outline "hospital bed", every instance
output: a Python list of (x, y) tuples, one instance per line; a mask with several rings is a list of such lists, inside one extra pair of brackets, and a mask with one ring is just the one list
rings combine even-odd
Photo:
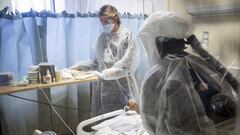
[[(105, 126), (107, 127), (112, 124), (113, 125), (115, 125), (115, 129), (117, 128), (116, 126), (123, 126), (124, 124), (128, 124), (125, 126), (129, 126), (129, 128), (127, 129), (134, 128), (133, 131), (120, 131), (121, 127), (116, 130), (118, 131), (115, 131), (111, 130), (112, 134), (121, 134), (119, 133), (126, 135), (148, 135), (146, 131), (143, 129), (142, 124), (141, 116), (134, 111), (127, 111), (123, 109), (119, 109), (121, 110), (118, 110), (101, 115), (81, 122), (77, 127), (77, 135), (94, 135), (99, 133), (100, 135), (105, 134), (102, 132), (98, 132), (102, 130), (102, 131), (107, 132), (106, 130), (104, 131)], [(86, 132), (85, 127), (95, 123), (100, 121), (103, 122), (97, 125), (98, 126), (93, 126), (91, 131), (87, 131)], [(108, 120), (115, 119), (116, 121), (112, 123)], [(109, 122), (107, 123), (103, 123), (105, 122), (104, 120), (108, 121)], [(97, 128), (101, 129), (99, 130), (93, 130)], [(133, 122), (134, 118), (137, 121)], [(118, 123), (123, 123), (121, 124)], [(132, 121), (131, 119), (132, 117)], [(117, 118), (118, 117), (120, 118)], [(121, 122), (122, 121), (124, 122)]]
[[(119, 110), (108, 113), (83, 121), (78, 125), (77, 130), (77, 135), (93, 135), (97, 134), (98, 131), (94, 130), (88, 131), (85, 130), (85, 127), (100, 121), (104, 121), (103, 120), (116, 117), (120, 115), (129, 115), (128, 112), (127, 112), (122, 109), (123, 110)], [(236, 119), (232, 118), (219, 123), (215, 125), (215, 126), (218, 131), (218, 135), (235, 135), (234, 132), (235, 124), (235, 120)], [(138, 126), (139, 128), (135, 135), (148, 135), (148, 134), (142, 127), (142, 122), (141, 124), (140, 122), (141, 126)], [(140, 117), (140, 115), (136, 113), (134, 113), (130, 116), (135, 115)], [(99, 135), (103, 135), (105, 134), (101, 134)], [(141, 120), (139, 121), (141, 122)], [(126, 135), (128, 135), (127, 133)], [(131, 135), (133, 135), (132, 133)]]

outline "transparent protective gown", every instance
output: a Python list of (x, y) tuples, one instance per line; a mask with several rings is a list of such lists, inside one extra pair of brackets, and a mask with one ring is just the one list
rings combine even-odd
[[(155, 41), (157, 36), (180, 39), (187, 38), (194, 33), (191, 24), (178, 14), (173, 12), (160, 11), (155, 13), (146, 19), (140, 29), (139, 34), (142, 41), (151, 66), (150, 70), (145, 76), (141, 89), (141, 100), (140, 109), (144, 127), (150, 135), (214, 135), (218, 134), (213, 122), (207, 114), (209, 108), (211, 108), (210, 101), (208, 101), (206, 97), (215, 97), (215, 95), (224, 95), (224, 97), (228, 97), (230, 101), (235, 102), (233, 91), (238, 89), (236, 85), (233, 82), (237, 83), (230, 73), (227, 73), (228, 75), (227, 79), (223, 77), (223, 73), (218, 70), (219, 68), (223, 69), (223, 66), (200, 47), (196, 46), (194, 48), (201, 57), (199, 57), (189, 54), (185, 55), (173, 54), (168, 54), (162, 58), (156, 52), (157, 50)], [(237, 108), (233, 104), (233, 108)]]
[[(237, 120), (236, 127), (240, 127), (240, 108), (238, 106), (238, 115)], [(240, 128), (237, 128), (236, 131), (237, 131), (237, 135), (240, 135)], [(240, 103), (237, 105), (240, 106)]]
[(188, 56), (178, 57), (180, 56), (169, 55), (160, 60), (159, 64), (154, 66), (149, 72), (146, 76), (145, 80), (143, 84), (141, 96), (142, 101), (141, 102), (142, 117), (144, 122), (144, 125), (151, 135), (216, 135), (213, 123), (208, 117), (205, 112), (205, 109), (197, 91), (192, 80), (191, 73), (189, 69), (193, 69), (196, 74), (202, 79), (209, 83), (214, 89), (218, 90), (218, 92), (227, 94), (233, 98), (232, 93), (232, 87), (224, 80), (222, 81), (220, 75), (209, 67), (208, 63), (201, 59), (197, 57), (193, 56), (189, 54)]
[(138, 55), (137, 48), (133, 34), (128, 30), (122, 27), (116, 32), (112, 33), (103, 33), (99, 36), (98, 41), (96, 47), (96, 55), (95, 59), (80, 62), (72, 67), (73, 69), (86, 70), (97, 70), (100, 78), (95, 88), (93, 96), (93, 110), (93, 115), (97, 115), (109, 112), (115, 110), (119, 109), (123, 109), (127, 104), (130, 99), (134, 99), (135, 95), (138, 91), (135, 78), (133, 74), (138, 64), (138, 60), (137, 59)]

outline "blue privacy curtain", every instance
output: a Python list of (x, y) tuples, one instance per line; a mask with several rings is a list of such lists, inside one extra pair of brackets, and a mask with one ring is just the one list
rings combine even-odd
[[(1, 11), (0, 31), (1, 35), (0, 54), (0, 72), (13, 72), (15, 80), (27, 75), (28, 67), (32, 65), (36, 65), (42, 62), (46, 62), (48, 58), (46, 51), (47, 29), (47, 15), (51, 15), (46, 12), (38, 13), (33, 11), (16, 15), (10, 14), (6, 14), (5, 11)], [(66, 127), (62, 124), (53, 112), (40, 91), (32, 90), (31, 91), (15, 93), (8, 95), (0, 95), (0, 117), (2, 133), (5, 135), (31, 135), (35, 129), (39, 129), (43, 131), (52, 130), (59, 134), (70, 134)], [(67, 86), (61, 87), (51, 88), (59, 91), (54, 93), (55, 90), (46, 90), (45, 91), (57, 110), (70, 127), (75, 131), (77, 124), (79, 123), (78, 118), (78, 111), (77, 100), (73, 98), (76, 97), (76, 93), (63, 93)], [(66, 67), (64, 59), (56, 65), (63, 65), (58, 67), (60, 68)], [(50, 62), (61, 57), (55, 57), (51, 61), (51, 54), (49, 57)], [(49, 49), (53, 49), (55, 54), (57, 54), (56, 48), (47, 48)], [(68, 87), (76, 90), (77, 88), (73, 86), (68, 86)]]
[[(69, 17), (69, 15), (63, 12), (62, 16), (54, 18), (49, 16), (47, 19), (47, 51), (48, 61), (54, 64), (59, 69), (67, 68), (75, 63), (80, 60), (85, 60), (90, 58), (91, 49), (91, 45), (95, 43), (98, 33), (98, 27), (97, 18), (89, 17)], [(51, 96), (53, 104), (61, 105), (62, 106), (67, 106), (78, 110), (70, 109), (58, 109), (60, 115), (65, 117), (65, 119), (68, 123), (72, 125), (73, 129), (76, 130), (76, 127), (79, 122), (85, 119), (90, 118), (90, 100), (89, 96), (90, 88), (90, 83), (84, 83), (77, 85), (69, 85), (64, 87), (50, 88), (53, 89), (59, 89), (57, 90), (51, 90)], [(63, 126), (57, 126), (56, 129), (61, 130)], [(55, 118), (56, 120), (59, 118)]]
[[(43, 60), (43, 56), (41, 52), (41, 46), (37, 24), (35, 17), (24, 17), (24, 18), (7, 14), (3, 11), (1, 12), (0, 25), (0, 72), (10, 72), (14, 73), (14, 78), (16, 79), (25, 75), (27, 75), (28, 67), (31, 65), (35, 65)], [(13, 96), (0, 96), (0, 117), (3, 135), (22, 135), (31, 134), (33, 129), (39, 128), (38, 122), (39, 118), (39, 105), (36, 103), (21, 99), (13, 97), (14, 96), (17, 96), (25, 98), (27, 97), (30, 100), (37, 100), (38, 96), (36, 91), (31, 91), (27, 92), (24, 92), (12, 94)]]

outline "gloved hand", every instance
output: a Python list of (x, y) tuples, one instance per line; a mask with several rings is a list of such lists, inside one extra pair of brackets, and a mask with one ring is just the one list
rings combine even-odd
[(103, 74), (97, 71), (88, 71), (88, 73), (96, 74), (100, 79), (103, 79)]
[(199, 41), (195, 35), (194, 34), (192, 35), (189, 37), (188, 37), (186, 42), (184, 43), (189, 44), (193, 47), (196, 47), (201, 45), (200, 41)]

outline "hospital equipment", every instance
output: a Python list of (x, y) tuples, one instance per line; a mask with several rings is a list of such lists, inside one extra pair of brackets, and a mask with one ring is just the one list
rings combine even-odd
[[(132, 116), (127, 114), (130, 112), (130, 115), (132, 111), (125, 111), (124, 109), (120, 109), (120, 110), (115, 111), (100, 115), (86, 120), (81, 122), (78, 126), (77, 129), (77, 135), (94, 135), (98, 132), (96, 130), (86, 131), (85, 127), (92, 124), (96, 123), (100, 121), (102, 122), (108, 121), (117, 117), (117, 116), (124, 115), (129, 115), (127, 116), (132, 117), (133, 115), (137, 116), (141, 119), (140, 115), (135, 113), (132, 113)], [(236, 131), (234, 130), (235, 124), (235, 119), (233, 118), (234, 119), (229, 119), (225, 121), (218, 123), (214, 125), (218, 132), (218, 135), (231, 135)], [(138, 128), (138, 132), (134, 132), (137, 134), (130, 134), (133, 135), (148, 135), (148, 134), (142, 127), (142, 123), (135, 123)], [(106, 124), (105, 124), (106, 128), (105, 126), (106, 129), (108, 125)], [(97, 125), (101, 125), (101, 122), (100, 124)], [(121, 121), (122, 120), (118, 121), (121, 122)], [(104, 127), (101, 128), (104, 129)]]
[[(126, 111), (126, 109), (121, 109), (116, 111), (115, 111), (100, 115), (90, 119), (83, 121), (78, 125), (77, 130), (77, 135), (95, 135), (107, 133), (109, 132), (109, 134), (120, 134), (120, 133), (128, 135), (148, 135), (144, 129), (143, 130), (141, 118), (139, 114), (138, 114), (134, 111)], [(103, 122), (99, 124), (92, 127), (93, 131), (86, 131), (85, 128), (87, 126), (95, 123), (100, 121), (104, 121)]]

